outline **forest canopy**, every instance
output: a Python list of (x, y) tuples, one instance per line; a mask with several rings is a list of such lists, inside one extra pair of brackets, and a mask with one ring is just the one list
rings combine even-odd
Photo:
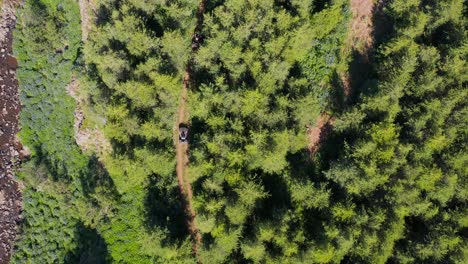
[[(352, 42), (360, 32), (355, 28), (356, 0), (247, 0), (181, 1), (96, 0), (92, 1), (27, 0), (18, 11), (18, 23), (15, 33), (14, 50), (19, 62), (18, 74), (23, 108), (21, 112), (21, 141), (32, 149), (32, 159), (24, 162), (16, 174), (24, 184), (24, 215), (11, 263), (468, 263), (468, 62), (468, 2), (461, 0), (364, 1), (373, 7), (369, 18), (371, 44), (363, 53), (362, 46)], [(100, 131), (111, 150), (98, 151), (77, 145), (76, 133), (87, 129)], [(189, 129), (188, 144), (177, 137), (181, 119)], [(78, 87), (80, 100), (76, 101), (67, 90), (72, 84)], [(90, 23), (86, 38), (81, 35), (85, 23)], [(77, 127), (77, 112), (85, 117)], [(182, 164), (179, 154), (187, 158)]]

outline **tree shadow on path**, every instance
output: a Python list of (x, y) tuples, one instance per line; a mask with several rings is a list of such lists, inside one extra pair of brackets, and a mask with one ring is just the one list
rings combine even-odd
[(186, 205), (184, 203), (185, 200), (180, 193), (178, 185), (176, 183), (172, 184), (166, 178), (156, 175), (152, 175), (149, 179), (145, 201), (145, 221), (148, 229), (154, 229), (156, 228), (168, 230), (167, 237), (169, 243), (181, 242), (190, 235), (187, 225), (187, 218), (185, 210)]

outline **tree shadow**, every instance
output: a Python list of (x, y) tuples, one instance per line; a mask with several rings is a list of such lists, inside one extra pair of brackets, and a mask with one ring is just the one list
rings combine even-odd
[(76, 227), (75, 232), (75, 236), (77, 240), (77, 247), (73, 250), (68, 252), (65, 257), (65, 263), (74, 264), (103, 264), (112, 263), (111, 259), (112, 260), (108, 250), (107, 244), (103, 237), (99, 234), (97, 230), (86, 226), (81, 222), (79, 222)]
[(80, 182), (82, 187), (83, 193), (85, 197), (89, 198), (91, 194), (95, 194), (96, 192), (100, 192), (105, 194), (117, 200), (118, 200), (120, 196), (117, 190), (113, 181), (108, 172), (95, 154), (91, 154), (93, 155), (89, 158), (86, 170), (80, 174)]
[(317, 167), (317, 163), (312, 162), (310, 155), (309, 149), (304, 149), (295, 153), (288, 153), (286, 157), (289, 165), (289, 171), (291, 178), (296, 179), (301, 179), (305, 180), (308, 179), (313, 180), (318, 176), (320, 176), (318, 172), (319, 167)]
[(61, 181), (68, 183), (72, 182), (73, 178), (69, 174), (69, 169), (67, 166), (68, 164), (63, 160), (56, 159), (54, 155), (49, 155), (44, 149), (42, 144), (35, 144), (31, 147), (35, 149), (35, 154), (32, 160), (34, 162), (35, 166), (39, 166), (43, 164), (47, 170), (48, 174), (50, 175), (52, 180), (56, 182)]
[(206, 11), (204, 12), (209, 13), (210, 13), (215, 9), (220, 6), (223, 6), (225, 2), (225, 0), (209, 0), (211, 1), (207, 1), (205, 9)]
[(315, 209), (306, 209), (303, 213), (304, 217), (304, 234), (307, 240), (313, 240), (319, 242), (324, 242), (328, 240), (326, 235), (326, 231), (324, 227), (324, 223), (329, 222), (330, 218), (326, 211), (319, 210)]
[(316, 0), (312, 2), (314, 3), (313, 4), (312, 13), (316, 13), (320, 12), (331, 5), (332, 3), (332, 1), (330, 0)]
[[(211, 130), (205, 121), (198, 117), (192, 117), (190, 121), (189, 141), (191, 150), (192, 149), (202, 149), (206, 147), (202, 142), (202, 137), (203, 133), (210, 133), (211, 135)], [(193, 156), (189, 156), (190, 160), (190, 162), (192, 162)]]
[(276, 220), (281, 221), (282, 217), (292, 205), (291, 200), (291, 195), (286, 180), (281, 175), (264, 173), (260, 171), (257, 171), (256, 175), (259, 175), (262, 183), (261, 185), (264, 186), (264, 191), (270, 195), (260, 201), (254, 212), (255, 215), (262, 219)]
[(215, 75), (214, 75), (207, 70), (209, 69), (197, 65), (195, 60), (194, 60), (190, 63), (194, 64), (190, 67), (191, 78), (190, 89), (191, 91), (200, 92), (200, 87), (204, 84), (210, 84), (215, 83)]
[(375, 14), (373, 18), (374, 29), (373, 33), (375, 48), (382, 44), (388, 42), (391, 38), (395, 37), (397, 33), (395, 25), (396, 23), (395, 19), (391, 13), (393, 13), (384, 8), (391, 0), (381, 0), (376, 8)]
[(169, 179), (156, 175), (149, 176), (149, 181), (147, 185), (147, 193), (145, 199), (145, 222), (147, 229), (151, 230), (157, 228), (167, 230), (167, 242), (171, 244), (177, 242), (181, 243), (186, 237), (190, 235), (187, 223), (187, 219), (188, 215), (185, 211), (185, 198), (180, 192), (178, 185), (174, 183), (174, 179)]
[(340, 77), (340, 76), (336, 70), (332, 72), (331, 82), (331, 89), (329, 99), (329, 104), (332, 111), (338, 113), (342, 112), (345, 107), (345, 95), (343, 86), (343, 82)]
[[(309, 2), (313, 2), (310, 6), (309, 10), (310, 14), (313, 14), (321, 12), (323, 10), (328, 7), (332, 4), (332, 0), (314, 0), (316, 1), (311, 1)], [(298, 16), (299, 14), (299, 10), (295, 7), (291, 1), (292, 0), (275, 0), (275, 5), (276, 5), (284, 9), (289, 12), (292, 16)]]
[(376, 73), (372, 64), (370, 60), (373, 55), (366, 54), (353, 50), (352, 55), (351, 54), (352, 59), (349, 65), (349, 82), (350, 92), (349, 96), (346, 100), (346, 105), (354, 105), (365, 92), (368, 93), (374, 91), (367, 88), (367, 84), (369, 80), (376, 77)]
[(106, 6), (103, 4), (101, 4), (98, 8), (96, 12), (96, 16), (95, 21), (96, 25), (101, 26), (103, 26), (111, 22), (111, 16), (112, 12), (111, 9)]
[(291, 14), (291, 16), (297, 16), (299, 13), (296, 7), (292, 4), (290, 0), (275, 0), (275, 5), (281, 8), (282, 8)]
[(449, 51), (454, 48), (459, 47), (464, 44), (464, 28), (455, 24), (453, 21), (448, 21), (437, 27), (427, 34), (423, 35), (421, 41), (423, 43), (429, 43), (434, 46), (438, 48), (438, 49), (442, 54), (444, 56), (448, 55)]
[[(163, 36), (164, 34), (164, 29), (166, 25), (162, 25), (162, 23), (155, 17), (164, 14), (152, 14), (154, 15), (149, 14), (142, 10), (138, 9), (134, 11), (137, 16), (143, 21), (143, 25), (147, 32), (151, 32), (152, 37), (154, 37), (158, 38)], [(175, 20), (176, 25), (170, 28), (174, 28), (180, 24), (176, 21)], [(163, 12), (158, 12), (161, 13)]]

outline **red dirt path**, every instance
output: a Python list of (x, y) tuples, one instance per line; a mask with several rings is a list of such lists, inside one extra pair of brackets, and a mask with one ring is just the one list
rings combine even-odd
[[(179, 188), (185, 205), (185, 209), (187, 216), (187, 223), (190, 233), (194, 240), (193, 250), (199, 263), (201, 262), (198, 252), (198, 249), (202, 242), (202, 238), (195, 221), (196, 214), (193, 205), (192, 199), (193, 195), (188, 173), (189, 157), (188, 159), (189, 143), (180, 143), (178, 139), (178, 131), (175, 136), (176, 143), (177, 163), (176, 169)], [(181, 97), (178, 110), (176, 129), (178, 129), (179, 124), (189, 124), (189, 115), (187, 107), (187, 94), (190, 87), (191, 79), (191, 69), (192, 59), (190, 58), (187, 64), (183, 80), (183, 87), (181, 93)], [(206, 0), (200, 0), (200, 1), (197, 13), (197, 23), (193, 34), (200, 32), (203, 24), (203, 15), (205, 11)], [(192, 50), (193, 54), (197, 50)]]
[[(177, 136), (176, 141), (177, 165), (176, 169), (179, 188), (186, 206), (185, 210), (188, 217), (187, 221), (190, 233), (195, 240), (194, 251), (197, 255), (198, 246), (201, 242), (201, 236), (196, 225), (195, 220), (196, 213), (193, 207), (192, 199), (193, 195), (188, 173), (188, 166), (189, 162), (188, 153), (189, 147), (188, 143), (180, 143)], [(184, 78), (182, 92), (179, 107), (177, 125), (183, 123), (188, 125), (187, 95), (190, 79), (190, 71), (187, 67)]]

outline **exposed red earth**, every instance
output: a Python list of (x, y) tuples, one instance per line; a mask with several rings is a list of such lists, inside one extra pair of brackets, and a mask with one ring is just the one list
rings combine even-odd
[(20, 104), (18, 86), (18, 81), (16, 75), (17, 61), (12, 52), (12, 35), (16, 22), (15, 9), (20, 5), (20, 1), (8, 0), (4, 0), (2, 4), (0, 18), (0, 264), (8, 263), (12, 253), (13, 243), (16, 237), (18, 230), (18, 225), (21, 218), (22, 202), (21, 185), (15, 179), (13, 172), (15, 166), (19, 164), (20, 160), (29, 155), (28, 151), (24, 149), (16, 136), (19, 130), (18, 121), (20, 109)]
[(326, 135), (331, 131), (333, 122), (333, 118), (331, 118), (328, 114), (324, 113), (317, 118), (317, 119), (315, 123), (315, 127), (309, 127), (308, 126), (307, 131), (309, 142), (308, 149), (311, 154), (315, 154), (318, 150), (322, 141), (325, 139)]
[[(199, 263), (202, 262), (198, 254), (198, 249), (202, 242), (202, 238), (195, 221), (196, 213), (194, 209), (192, 199), (193, 195), (188, 172), (189, 158), (189, 142), (182, 142), (178, 140), (178, 133), (175, 133), (176, 137), (175, 136), (177, 158), (176, 173), (177, 173), (178, 183), (183, 201), (185, 205), (185, 210), (187, 217), (187, 224), (191, 235), (194, 240), (193, 250)], [(191, 68), (192, 60), (189, 59), (184, 75), (180, 101), (178, 109), (177, 123), (175, 127), (178, 129), (179, 125), (182, 124), (189, 125), (189, 115), (187, 105), (187, 96), (191, 83)], [(205, 11), (206, 0), (201, 0), (197, 12), (197, 23), (194, 32), (194, 36), (200, 32), (203, 24), (203, 15)], [(192, 48), (192, 52), (197, 52), (198, 46)]]
[[(350, 0), (352, 15), (348, 37), (345, 49), (354, 51), (358, 53), (362, 63), (369, 63), (369, 55), (374, 46), (374, 16), (377, 6), (375, 0)], [(345, 101), (353, 94), (353, 88), (351, 84), (349, 73), (346, 73), (341, 77), (344, 91)]]

